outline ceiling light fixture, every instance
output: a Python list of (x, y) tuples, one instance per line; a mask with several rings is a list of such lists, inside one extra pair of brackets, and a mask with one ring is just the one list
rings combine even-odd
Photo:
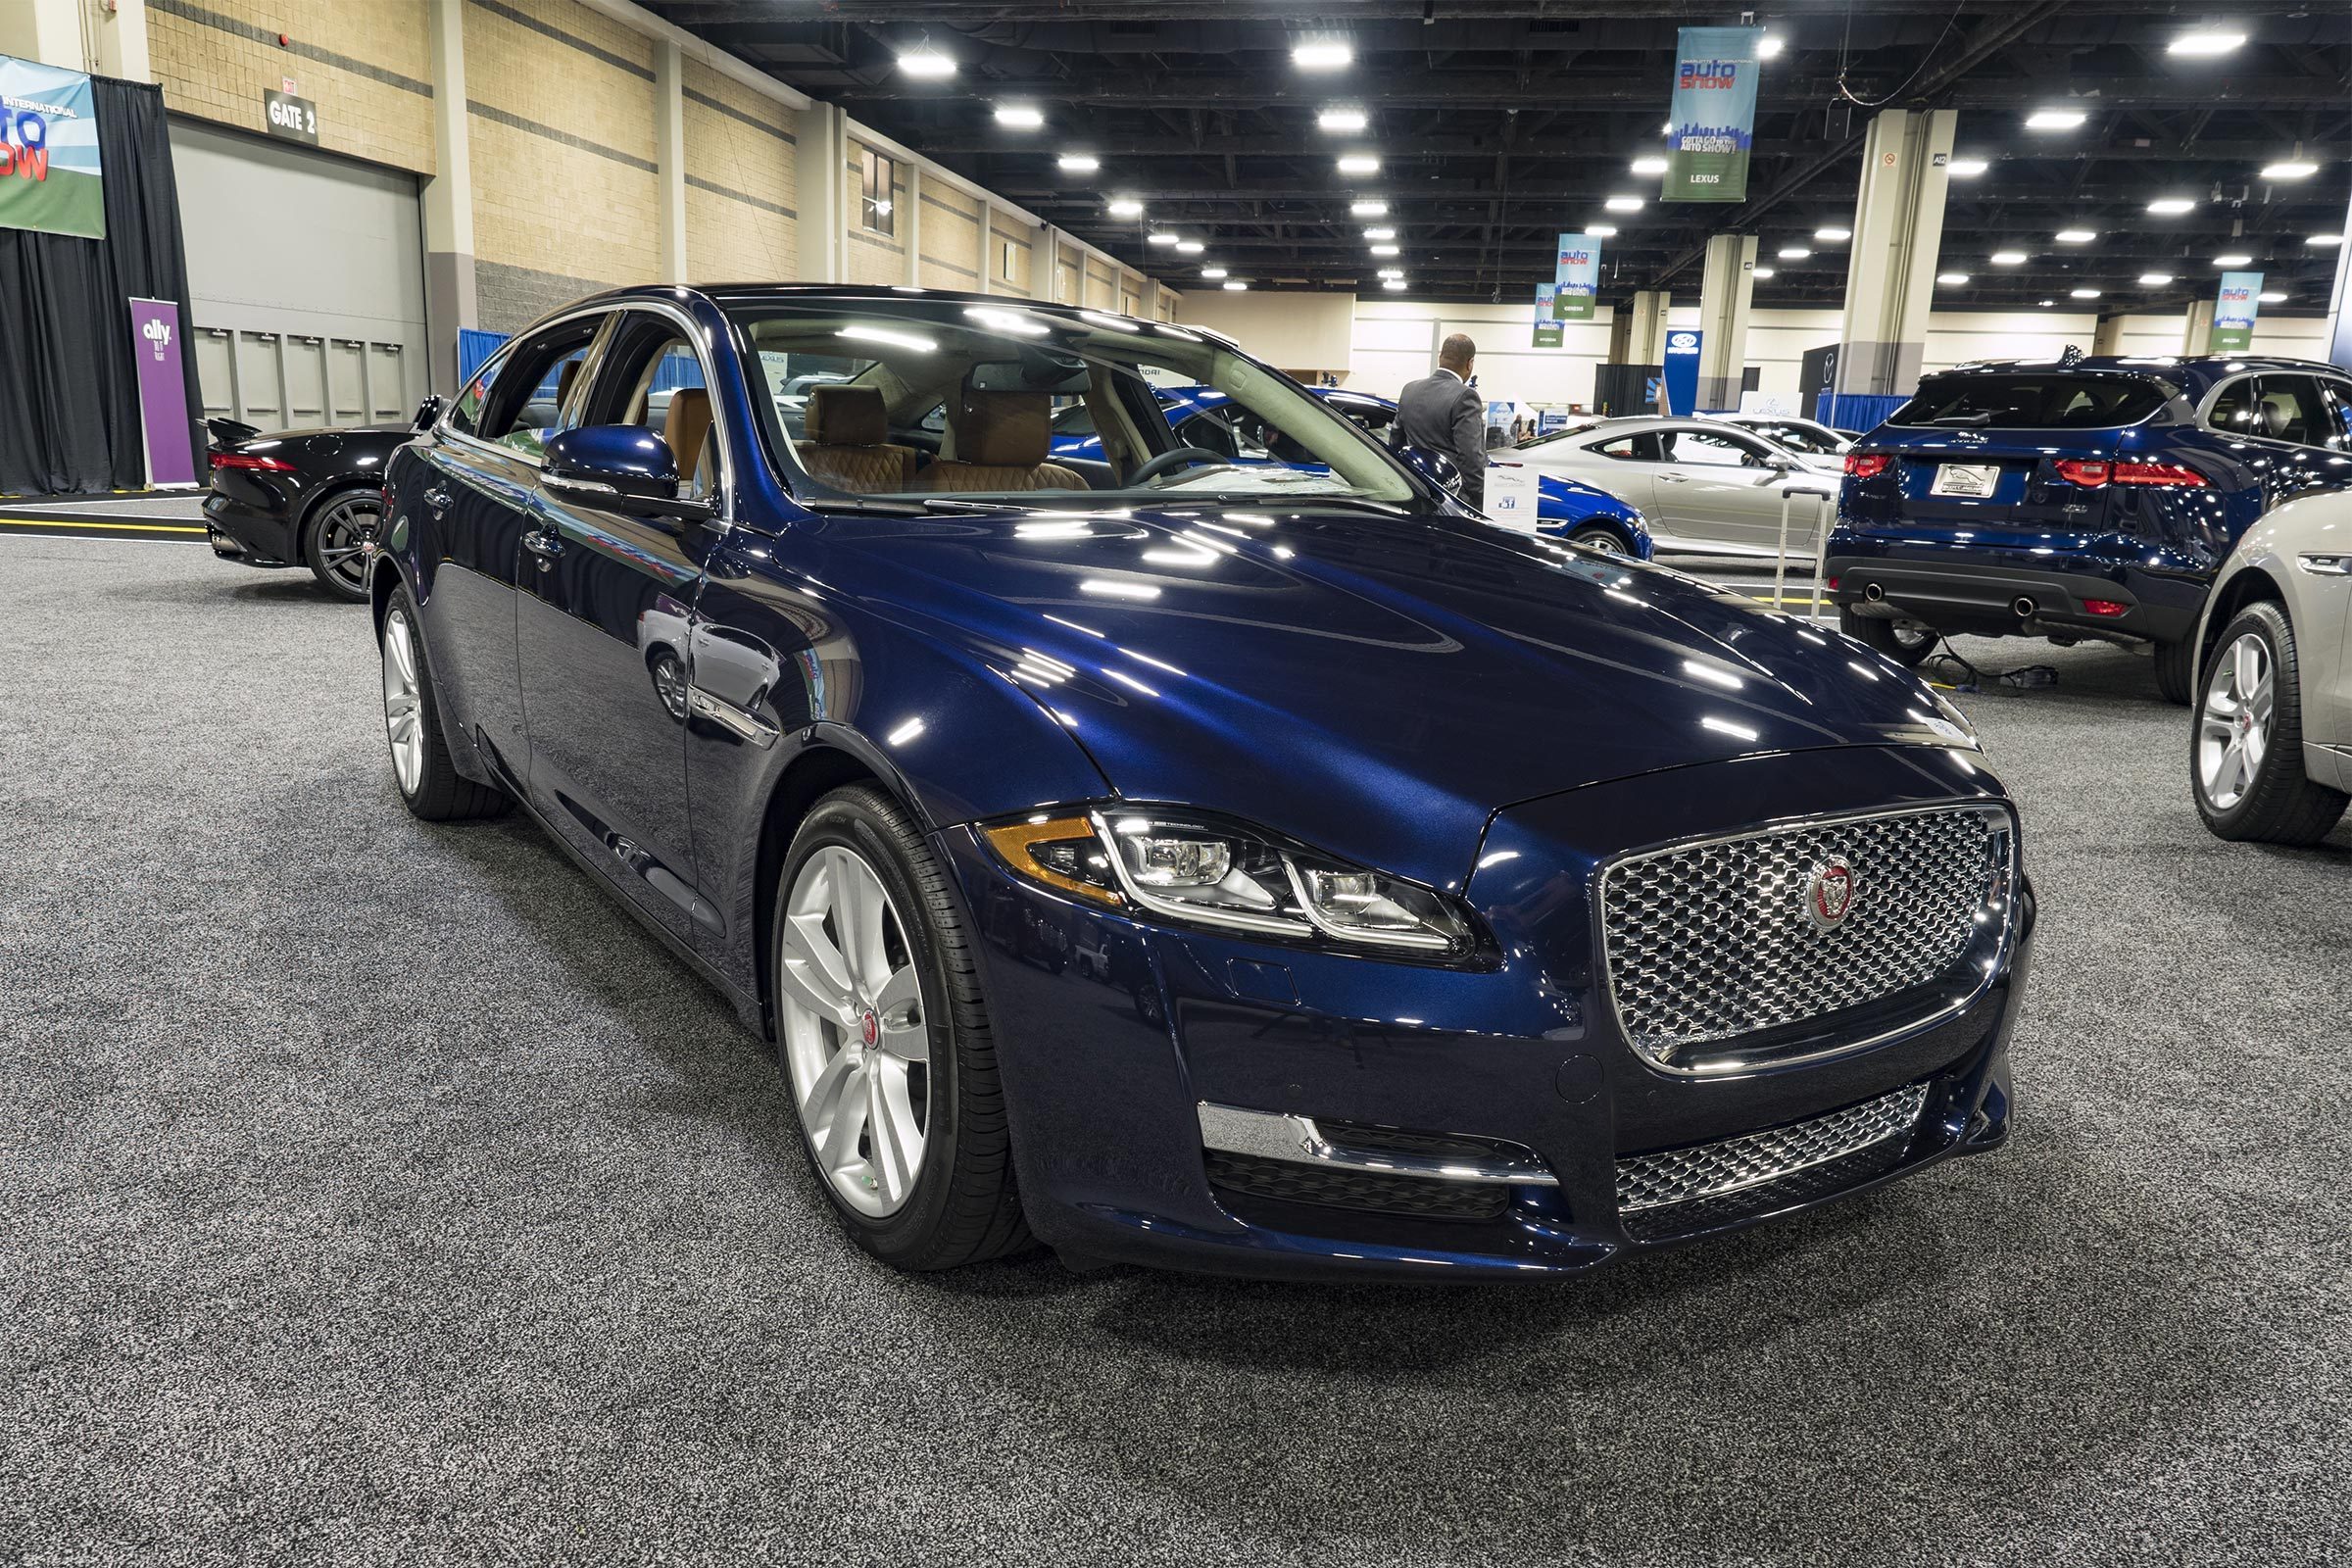
[(2344, 241), (2345, 236), (2341, 233), (2320, 233), (2307, 236), (2305, 243), (2308, 247), (2330, 248), (2340, 246)]
[(1400, 254), (1400, 247), (1395, 244), (1376, 244), (1370, 247), (1370, 254), (1376, 257), (1391, 257)]
[(1057, 166), (1062, 172), (1075, 173), (1092, 172), (1100, 169), (1100, 158), (1090, 154), (1064, 154), (1057, 159)]
[(2163, 217), (2180, 216), (2194, 210), (2197, 204), (2194, 199), (2174, 197), (2158, 199), (2148, 202), (2146, 210), (2150, 215)]
[(1756, 57), (1765, 60), (1776, 58), (1785, 50), (1785, 41), (1775, 34), (1768, 33), (1756, 41)]
[(2033, 112), (2025, 121), (2026, 128), (2034, 130), (2059, 130), (2076, 128), (2083, 124), (2088, 116), (2083, 111), (2060, 108), (2046, 108)]
[(1213, 280), (1219, 280), (1225, 278), (1228, 274), (1228, 270), (1221, 267), (1203, 267), (1200, 274), (1204, 279)]
[(1377, 275), (1384, 279), (1401, 278), (1403, 274), (1401, 269), (1395, 267), (1385, 267), (1377, 270)]
[(1668, 171), (1669, 162), (1666, 158), (1657, 156), (1645, 156), (1634, 160), (1630, 166), (1630, 172), (1637, 175), (1662, 175)]
[(1376, 199), (1361, 199), (1353, 202), (1350, 207), (1351, 216), (1359, 218), (1388, 216), (1388, 205), (1385, 201)]
[(1293, 65), (1299, 70), (1319, 72), (1344, 70), (1353, 62), (1352, 48), (1348, 42), (1334, 39), (1317, 39), (1298, 42), (1293, 49)]
[(1363, 237), (1369, 241), (1386, 241), (1396, 239), (1396, 229), (1391, 226), (1376, 226), (1363, 229)]
[(1985, 172), (1988, 167), (1988, 160), (1977, 157), (1953, 157), (1946, 166), (1947, 174), (1954, 177), (1976, 177)]
[(1381, 167), (1380, 159), (1373, 155), (1358, 153), (1344, 155), (1338, 159), (1337, 166), (1339, 173), (1351, 175), (1377, 173)]
[(2101, 290), (2086, 287), (2070, 290), (2070, 297), (2079, 300), (2095, 300), (2101, 296)]
[(1777, 253), (1778, 258), (1784, 260), (1802, 260), (1810, 257), (1812, 253), (1810, 249), (1798, 246), (1782, 247)]
[(927, 39), (914, 49), (898, 57), (899, 68), (907, 75), (916, 79), (935, 80), (954, 75), (957, 69), (956, 61), (938, 51)]
[(2230, 253), (2213, 258), (2213, 265), (2222, 268), (2235, 268), (2249, 265), (2253, 258), (2247, 253)]
[(2264, 290), (2257, 296), (2262, 303), (2276, 304), (2284, 302), (2290, 297), (2285, 291), (2276, 290)]
[(1970, 280), (1970, 274), (1959, 272), (1944, 272), (1936, 274), (1936, 281), (1939, 284), (1953, 286), (1966, 285)]
[(1815, 229), (1813, 238), (1820, 241), (1837, 242), (1845, 241), (1851, 239), (1851, 230), (1845, 227), (1830, 226)]
[(2174, 274), (2162, 272), (2146, 272), (2138, 275), (2137, 281), (2139, 285), (2147, 287), (2159, 287), (2168, 285), (2174, 281)]
[(1338, 133), (1352, 133), (1364, 131), (1368, 124), (1368, 116), (1362, 109), (1331, 108), (1320, 112), (1317, 122), (1318, 127), (1325, 132)]
[(2289, 180), (2306, 178), (2317, 172), (2320, 166), (2316, 163), (2299, 159), (2293, 159), (2265, 166), (2260, 172), (2260, 177), (2270, 180)]
[(2039, 306), (2043, 308), (2050, 308), (2055, 306), (2055, 299), (2044, 299), (2038, 302)]
[(1133, 218), (1142, 216), (1144, 212), (1144, 205), (1140, 200), (1130, 197), (1118, 197), (1109, 202), (1107, 210), (1112, 217)]
[(2082, 245), (2094, 242), (2098, 238), (2097, 231), (2071, 228), (2058, 231), (2053, 237), (2057, 243), (2072, 245)]
[(1197, 240), (1181, 240), (1176, 247), (1180, 254), (1187, 255), (1200, 255), (1204, 250), (1204, 243)]
[(995, 111), (994, 118), (999, 125), (1014, 129), (1041, 129), (1045, 122), (1043, 112), (1034, 105), (1000, 105)]
[(1246, 281), (1228, 278), (1223, 282), (1222, 287), (1225, 291), (1236, 292), (1246, 291), (1250, 286)]
[(1147, 235), (1147, 243), (1153, 246), (1173, 246), (1179, 243), (1179, 236), (1175, 233), (1163, 231), (1155, 231)]
[(1753, 270), (1751, 276), (1757, 280), (1769, 280), (1777, 275), (1776, 270), (1768, 267), (1758, 267)]
[(1384, 280), (1383, 285), (1384, 289), (1391, 291), (1402, 291), (1407, 287), (1406, 282), (1400, 277), (1391, 277)]
[(2024, 251), (2004, 250), (1992, 254), (1989, 258), (1990, 264), (1998, 266), (2016, 266), (2025, 264), (2030, 258)]
[(1589, 236), (1605, 238), (1616, 236), (1619, 232), (1617, 225), (1606, 223), (1589, 223), (1584, 230)]
[(1604, 200), (1604, 209), (1609, 212), (1622, 213), (1630, 213), (1642, 210), (1645, 204), (1642, 197), (1627, 195), (1613, 195)]
[(2177, 36), (2167, 46), (2167, 55), (2197, 58), (2208, 58), (2230, 53), (2246, 43), (2246, 33), (2216, 28), (2203, 28)]

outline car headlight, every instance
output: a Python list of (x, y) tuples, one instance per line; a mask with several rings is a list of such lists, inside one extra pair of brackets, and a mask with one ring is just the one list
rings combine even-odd
[(1007, 868), (1035, 883), (1097, 904), (1142, 911), (1210, 928), (1443, 958), (1464, 956), (1474, 949), (1474, 927), (1467, 913), (1444, 893), (1348, 863), (1212, 815), (1160, 808), (1108, 808), (1035, 814), (1022, 821), (984, 828), (990, 846)]

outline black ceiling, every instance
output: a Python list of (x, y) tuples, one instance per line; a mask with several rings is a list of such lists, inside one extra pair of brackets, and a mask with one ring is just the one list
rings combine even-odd
[[(1798, 0), (1747, 13), (1787, 45), (1764, 69), (1747, 202), (1659, 205), (1656, 176), (1633, 176), (1630, 161), (1659, 151), (1678, 25), (1741, 22), (1740, 8), (1660, 0), (1514, 4), (1462, 0), (1334, 0), (1325, 10), (1238, 0), (1118, 0), (911, 6), (893, 0), (646, 0), (652, 10), (1178, 288), (1199, 286), (1198, 266), (1216, 262), (1254, 285), (1372, 290), (1377, 266), (1403, 266), (1415, 298), (1522, 301), (1550, 274), (1555, 233), (1606, 220), (1604, 299), (1658, 285), (1695, 296), (1706, 236), (1731, 229), (1760, 236), (1759, 306), (1836, 305), (1844, 294), (1845, 245), (1812, 240), (1815, 227), (1850, 226), (1868, 105), (1960, 110), (1958, 152), (1991, 161), (1983, 176), (1952, 180), (1939, 267), (1972, 280), (1936, 290), (1939, 304), (2027, 305), (2097, 287), (2100, 310), (2174, 310), (2212, 293), (2217, 254), (2244, 253), (2288, 299), (2272, 312), (2324, 310), (2338, 252), (2305, 245), (2309, 233), (2342, 233), (2352, 190), (2352, 4), (2345, 0), (2213, 0), (2212, 4), (2123, 4), (2108, 0)], [(1376, 262), (1348, 207), (1359, 195), (1386, 198), (1402, 255)], [(2248, 34), (2245, 46), (2214, 60), (2168, 56), (2170, 40), (2209, 21)], [(1306, 35), (1345, 38), (1355, 52), (1348, 69), (1312, 74), (1293, 65), (1291, 45)], [(960, 68), (941, 82), (909, 79), (896, 57), (926, 38)], [(2075, 131), (2026, 131), (2027, 111), (2061, 101), (2089, 114)], [(1371, 121), (1362, 134), (1328, 135), (1315, 122), (1325, 106), (1362, 107)], [(1155, 228), (1206, 241), (1205, 255), (1182, 263), (1144, 240)], [(1035, 103), (1046, 128), (1009, 131), (992, 119), (998, 103)], [(2298, 151), (2321, 172), (2299, 181), (2263, 182), (2256, 172)], [(1336, 155), (1360, 148), (1382, 158), (1378, 176), (1341, 177)], [(1102, 158), (1099, 174), (1063, 175), (1055, 156), (1079, 149)], [(2163, 195), (2197, 199), (2186, 217), (2151, 218), (2145, 205)], [(1109, 217), (1112, 194), (1140, 196), (1144, 220)], [(2051, 236), (2069, 226), (2098, 231), (2094, 245), (2057, 246)], [(1643, 195), (1640, 213), (1603, 215), (1610, 194)], [(1993, 268), (1985, 258), (2003, 247), (2031, 252), (2027, 266)], [(1814, 250), (1801, 262), (1776, 259), (1789, 243)], [(2140, 285), (2148, 271), (2174, 273), (2172, 285)]]

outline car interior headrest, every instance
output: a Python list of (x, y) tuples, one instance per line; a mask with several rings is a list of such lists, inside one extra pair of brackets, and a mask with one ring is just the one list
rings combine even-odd
[(696, 471), (703, 446), (711, 428), (712, 416), (709, 393), (703, 388), (680, 388), (670, 394), (663, 433), (677, 464), (681, 478)]
[(888, 444), (889, 436), (887, 413), (882, 393), (875, 388), (826, 384), (810, 390), (804, 412), (804, 439), (821, 445), (865, 446)]
[(554, 401), (559, 411), (567, 399), (582, 361), (576, 357), (564, 361), (559, 369)]
[(1050, 398), (1046, 392), (983, 391), (964, 386), (952, 407), (950, 424), (954, 442), (954, 461), (995, 466), (1034, 467), (1046, 462), (1050, 451)]
[(2293, 416), (2284, 399), (2275, 394), (2262, 397), (2259, 415), (2259, 422), (2263, 434), (2274, 438), (2283, 436), (2292, 423)]

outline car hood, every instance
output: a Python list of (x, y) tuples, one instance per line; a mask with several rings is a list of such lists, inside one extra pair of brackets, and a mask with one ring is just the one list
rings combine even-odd
[(1227, 810), (1324, 849), (1439, 886), (1462, 883), (1488, 817), (1504, 806), (1608, 779), (1762, 753), (1947, 740), (1958, 733), (1927, 687), (1898, 665), (1852, 643), (1679, 573), (1456, 517), (1311, 507), (1303, 498), (1277, 512), (1199, 508), (1097, 512), (1044, 510), (896, 519), (835, 517), (819, 523), (818, 576), (873, 612), (963, 648), (1054, 712), (1122, 797)]

